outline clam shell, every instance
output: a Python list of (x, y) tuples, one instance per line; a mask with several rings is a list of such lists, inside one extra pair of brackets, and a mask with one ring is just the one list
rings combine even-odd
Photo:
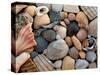
[(80, 41), (82, 41), (86, 39), (88, 35), (87, 31), (84, 29), (80, 29), (76, 36)]
[(80, 41), (74, 36), (71, 37), (71, 38), (74, 45), (78, 50), (82, 50), (82, 46)]
[(89, 20), (93, 20), (97, 15), (97, 7), (84, 6), (81, 6), (81, 8), (86, 15), (88, 16)]
[(59, 39), (49, 44), (47, 48), (47, 52), (46, 55), (49, 59), (54, 60), (60, 59), (64, 57), (66, 55), (67, 55), (69, 48), (68, 46), (63, 39)]
[(48, 15), (46, 13), (45, 15), (39, 16), (35, 16), (34, 23), (34, 28), (37, 29), (38, 29), (42, 26), (46, 25), (50, 23), (50, 19)]
[(82, 12), (78, 12), (76, 16), (76, 21), (77, 21), (80, 28), (83, 28), (88, 29), (88, 20), (86, 15)]
[(67, 56), (63, 59), (62, 70), (69, 70), (74, 69), (75, 60), (70, 57), (71, 56)]
[(61, 12), (63, 8), (63, 4), (52, 4), (52, 10), (58, 12), (60, 11)]
[(29, 13), (30, 16), (35, 16), (36, 14), (36, 6), (32, 5), (28, 6), (25, 10), (25, 12)]
[(66, 28), (62, 26), (57, 26), (57, 24), (54, 28), (54, 29), (58, 35), (60, 35), (63, 40), (66, 36), (67, 29)]
[(89, 34), (94, 36), (97, 37), (97, 18), (95, 19), (89, 23), (89, 28), (88, 32)]
[(78, 13), (79, 11), (79, 7), (75, 5), (64, 5), (64, 9), (63, 10), (67, 12)]

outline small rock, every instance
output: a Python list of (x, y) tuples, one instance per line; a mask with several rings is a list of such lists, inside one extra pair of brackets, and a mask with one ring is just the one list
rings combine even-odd
[(69, 13), (68, 15), (68, 19), (71, 21), (75, 20), (76, 17), (74, 13)]
[(84, 51), (80, 51), (79, 54), (79, 55), (81, 59), (85, 59), (86, 57), (86, 55)]
[(69, 45), (67, 46), (72, 46), (72, 41), (70, 37), (68, 35), (66, 38), (65, 36), (65, 42)]
[(89, 46), (89, 41), (86, 39), (82, 41), (82, 45), (84, 49), (85, 48)]
[(80, 29), (76, 36), (77, 36), (77, 38), (81, 41), (85, 40), (87, 38), (88, 34), (86, 30), (84, 29)]
[(31, 55), (32, 59), (33, 59), (39, 54), (36, 52), (32, 52)]
[(74, 47), (72, 47), (71, 49), (70, 47), (69, 54), (73, 59), (78, 59), (79, 55), (79, 54), (78, 50)]
[(60, 21), (61, 26), (65, 27), (66, 29), (66, 25), (64, 21)]
[(96, 59), (96, 54), (92, 51), (88, 51), (86, 55), (86, 59), (90, 62), (94, 62)]
[(65, 17), (64, 21), (66, 25), (69, 25), (70, 23), (70, 21), (66, 18)]
[(63, 8), (63, 4), (52, 4), (52, 10), (58, 12), (60, 11), (61, 12)]
[(63, 59), (62, 70), (69, 70), (74, 69), (75, 62), (76, 61), (69, 56), (67, 56)]
[(78, 13), (79, 11), (79, 7), (78, 6), (70, 5), (64, 5), (64, 9), (63, 10), (67, 12)]
[(65, 19), (66, 17), (67, 19), (68, 13), (66, 12), (62, 12), (64, 11), (60, 12), (61, 20)]
[(96, 63), (94, 62), (89, 64), (89, 68), (96, 68)]
[(89, 64), (86, 60), (80, 59), (79, 58), (76, 62), (75, 67), (77, 69), (84, 69), (88, 67), (89, 65)]
[(54, 63), (54, 67), (58, 69), (60, 69), (62, 64), (62, 60), (58, 60)]

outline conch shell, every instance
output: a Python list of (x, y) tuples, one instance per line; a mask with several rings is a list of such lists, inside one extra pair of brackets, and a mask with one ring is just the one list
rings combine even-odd
[(37, 44), (35, 40), (34, 39), (34, 33), (33, 33), (31, 28), (30, 25), (27, 25), (25, 26), (21, 29), (17, 39), (16, 42), (16, 55), (17, 55), (26, 50), (26, 51), (31, 48)]

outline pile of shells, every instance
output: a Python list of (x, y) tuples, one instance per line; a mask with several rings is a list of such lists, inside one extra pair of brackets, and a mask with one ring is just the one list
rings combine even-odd
[[(12, 18), (12, 24), (15, 24), (16, 26), (16, 39), (18, 36), (18, 34), (21, 29), (25, 24), (32, 23), (32, 26), (31, 26), (34, 38), (35, 38), (37, 45), (34, 47), (32, 52), (30, 52), (31, 58), (30, 57), (31, 62), (30, 63), (28, 59), (28, 63), (23, 64), (19, 72), (28, 72), (33, 71), (31, 72), (44, 71), (51, 71), (62, 70), (83, 69), (96, 68), (97, 66), (97, 7), (83, 6), (71, 5), (55, 4), (31, 3), (13, 3), (11, 11), (12, 11)], [(16, 19), (15, 23), (13, 22), (13, 18), (17, 18)], [(29, 64), (33, 62), (33, 66), (32, 68), (32, 64)], [(13, 17), (13, 16), (17, 16), (15, 17)], [(35, 68), (34, 66), (35, 64)]]

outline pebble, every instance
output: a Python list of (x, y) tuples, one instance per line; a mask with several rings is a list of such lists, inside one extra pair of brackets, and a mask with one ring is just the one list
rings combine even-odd
[(55, 41), (54, 41), (48, 45), (47, 50), (46, 56), (50, 59), (52, 60), (56, 60), (61, 59), (65, 56), (66, 56), (69, 50), (69, 48), (65, 41), (63, 39), (59, 39)]
[(62, 70), (71, 70), (75, 68), (74, 66), (75, 64), (75, 60), (70, 57), (71, 56), (67, 56), (63, 59)]
[(96, 54), (92, 51), (88, 51), (86, 54), (86, 59), (90, 62), (94, 62), (96, 59)]
[(77, 21), (80, 28), (86, 28), (84, 29), (88, 30), (88, 20), (86, 15), (82, 12), (78, 12), (76, 16), (76, 21)]
[(47, 48), (48, 44), (48, 40), (47, 42), (42, 36), (37, 36), (39, 37), (36, 37), (37, 46), (36, 47), (36, 51), (39, 53), (43, 53), (43, 51)]
[(70, 21), (66, 18), (65, 17), (64, 21), (66, 25), (69, 25), (70, 23)]
[(64, 21), (60, 21), (60, 25), (66, 28), (67, 27)]
[(89, 46), (89, 41), (86, 39), (82, 41), (82, 46), (85, 48)]
[(61, 12), (63, 8), (63, 4), (52, 4), (52, 10), (57, 12)]
[(79, 54), (78, 50), (74, 47), (73, 47), (69, 49), (69, 55), (74, 59), (78, 59), (79, 55)]
[(46, 30), (41, 33), (43, 37), (44, 38), (48, 41), (50, 41), (50, 42), (55, 40), (56, 38), (56, 32), (50, 29), (51, 30)]
[(74, 13), (69, 13), (68, 15), (68, 19), (71, 21), (75, 20), (76, 17)]
[(66, 38), (65, 36), (65, 42), (69, 45), (67, 46), (72, 46), (72, 41), (70, 37), (68, 35)]
[(62, 65), (62, 60), (58, 60), (54, 63), (54, 67), (58, 69), (60, 69)]
[(85, 40), (87, 38), (88, 34), (86, 30), (84, 29), (80, 29), (76, 36), (77, 36), (77, 38), (81, 41)]
[(38, 53), (34, 51), (34, 52), (31, 53), (31, 56), (33, 60), (38, 54)]
[(89, 65), (88, 61), (82, 59), (78, 59), (76, 62), (75, 67), (77, 69), (86, 69)]
[(95, 62), (89, 64), (89, 68), (96, 68), (96, 66), (97, 66)]
[(84, 51), (80, 51), (79, 54), (79, 55), (81, 59), (85, 59), (86, 57), (86, 53)]
[(46, 14), (42, 16), (35, 16), (34, 23), (34, 28), (37, 29), (38, 29), (42, 26), (44, 26), (50, 23), (50, 19), (48, 15)]
[(93, 35), (93, 36), (97, 37), (97, 18), (95, 19), (89, 23), (89, 28), (88, 33), (89, 35)]
[(67, 12), (78, 13), (79, 11), (79, 7), (74, 5), (64, 5), (64, 9), (63, 10)]
[(68, 14), (69, 13), (65, 12), (61, 11), (60, 13), (61, 19), (62, 20), (66, 18), (67, 18)]

